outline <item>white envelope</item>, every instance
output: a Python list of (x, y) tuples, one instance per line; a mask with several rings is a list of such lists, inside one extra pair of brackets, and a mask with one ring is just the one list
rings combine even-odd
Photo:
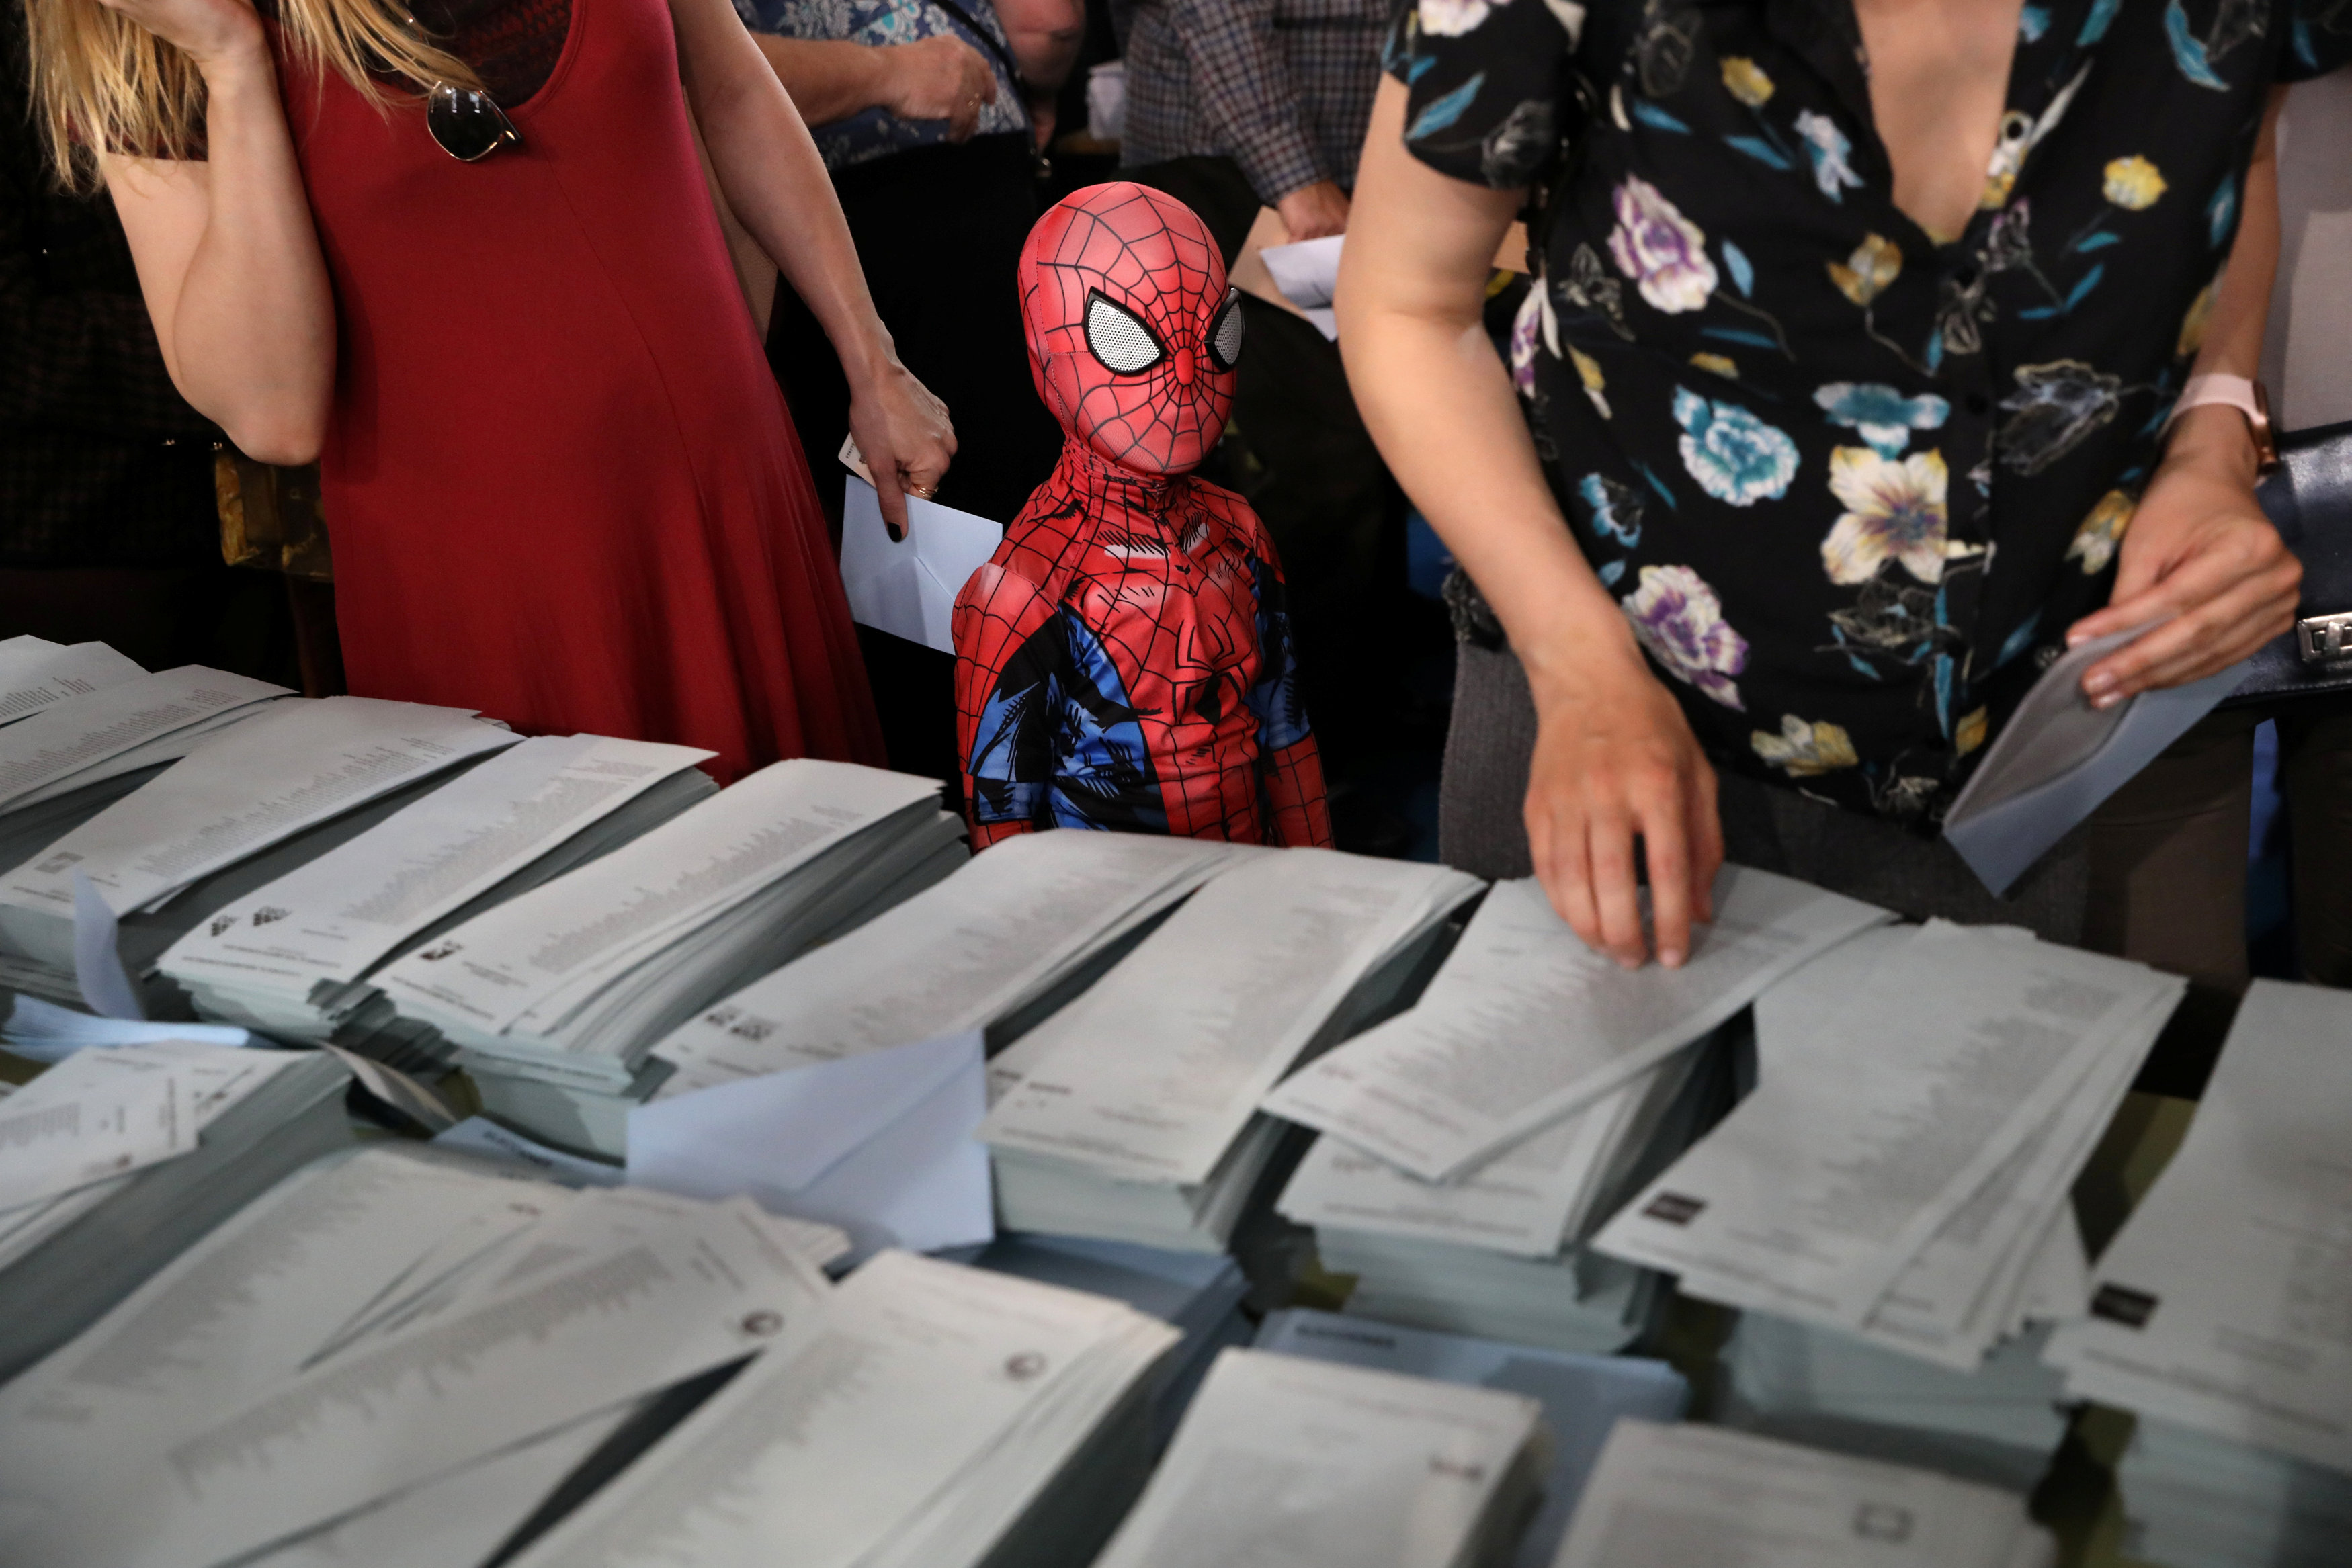
[(1336, 340), (1336, 317), (1332, 307), (1344, 235), (1332, 236), (1265, 247), (1260, 255), (1278, 290), (1305, 314), (1328, 340)]
[(772, 1212), (832, 1224), (851, 1235), (856, 1262), (887, 1246), (921, 1251), (988, 1241), (995, 1236), (987, 1149), (971, 1136), (986, 1113), (984, 1053), (978, 1030), (713, 1086), (633, 1109), (628, 1117), (627, 1173), (629, 1183), (709, 1199), (745, 1194)]
[(845, 479), (841, 570), (853, 618), (860, 623), (951, 654), (954, 651), (950, 623), (954, 600), (972, 573), (989, 559), (1003, 538), (1003, 527), (980, 517), (908, 495), (908, 538), (895, 542), (889, 538), (873, 486), (852, 475)]

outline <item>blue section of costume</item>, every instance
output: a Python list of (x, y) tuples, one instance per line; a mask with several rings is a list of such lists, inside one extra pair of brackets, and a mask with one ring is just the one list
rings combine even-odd
[(1030, 636), (1008, 664), (982, 711), (970, 764), (974, 821), (1163, 832), (1168, 827), (1146, 740), (1123, 675), (1102, 641), (1066, 605)]
[(1249, 562), (1255, 593), (1260, 678), (1244, 698), (1247, 706), (1259, 721), (1258, 742), (1262, 757), (1270, 757), (1308, 736), (1310, 730), (1299, 688), (1293, 642), (1283, 584), (1262, 559), (1253, 557)]

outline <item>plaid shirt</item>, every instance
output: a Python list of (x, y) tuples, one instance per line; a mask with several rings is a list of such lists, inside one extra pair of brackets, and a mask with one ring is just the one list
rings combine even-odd
[(1380, 76), (1380, 54), (1387, 16), (1386, 0), (1139, 0), (1134, 7), (1128, 38), (1122, 161), (1130, 167), (1189, 155), (1226, 155), (1236, 160), (1260, 198), (1268, 203), (1327, 178), (1351, 188)]

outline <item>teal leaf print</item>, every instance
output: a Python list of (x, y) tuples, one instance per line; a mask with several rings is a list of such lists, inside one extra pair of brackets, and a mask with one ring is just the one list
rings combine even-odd
[(1471, 106), (1483, 88), (1485, 74), (1482, 70), (1460, 87), (1430, 102), (1416, 118), (1405, 135), (1408, 141), (1420, 140), (1454, 124)]
[(2177, 63), (2185, 78), (2192, 84), (2216, 90), (2227, 90), (2229, 83), (2213, 71), (2205, 43), (2190, 34), (2189, 19), (2181, 0), (2168, 0), (2165, 21), (2168, 38)]
[(2071, 248), (2078, 253), (2092, 251), (2120, 243), (2120, 236), (2110, 231), (2098, 230), (2076, 241)]
[(1790, 172), (1793, 167), (1789, 160), (1765, 141), (1758, 137), (1744, 136), (1728, 136), (1724, 139), (1727, 145), (1770, 167), (1782, 172)]
[(2066, 311), (2072, 312), (2097, 286), (2104, 277), (2104, 263), (2092, 267), (2074, 286), (2066, 298), (2064, 308)]
[(2021, 7), (2020, 18), (2020, 30), (2021, 40), (2029, 44), (2038, 42), (2046, 32), (2051, 21), (2051, 15), (2047, 6), (2029, 5)]
[(1438, 63), (1435, 56), (1423, 56), (1413, 60), (1407, 68), (1404, 78), (1408, 85), (1415, 83)]
[(1702, 337), (1748, 346), (1778, 350), (1782, 347), (1774, 338), (1763, 333), (1748, 329), (1717, 326), (1707, 326), (1699, 329)]
[(2098, 43), (2104, 37), (2121, 7), (2122, 0), (2095, 0), (2077, 36), (2076, 46), (2086, 47)]
[(1596, 575), (1603, 587), (1613, 587), (1622, 577), (1627, 568), (1627, 562), (1622, 559), (1606, 563), (1597, 570)]
[(1643, 99), (1636, 99), (1628, 105), (1632, 117), (1654, 129), (1678, 134), (1691, 134), (1690, 127), (1672, 114)]
[(2237, 201), (2236, 175), (2227, 175), (2207, 205), (2206, 214), (2209, 224), (2209, 237), (2211, 246), (2218, 248), (2224, 245), (2231, 234), (2236, 215)]
[(1721, 243), (1720, 246), (1726, 267), (1742, 297), (1752, 297), (1754, 279), (1752, 266), (1741, 248), (1727, 237)]

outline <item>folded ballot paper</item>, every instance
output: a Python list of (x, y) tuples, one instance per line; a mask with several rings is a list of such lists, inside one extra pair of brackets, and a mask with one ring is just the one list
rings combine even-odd
[(159, 1037), (141, 1043), (79, 1048), (0, 1104), (0, 1381), (62, 1343), (210, 1228), (297, 1166), (347, 1143), (351, 1135), (341, 1103), (349, 1074), (332, 1058)]
[(683, 747), (588, 736), (531, 737), (512, 745), (329, 852), (223, 906), (163, 952), (157, 968), (188, 991), (200, 1016), (236, 1021), (283, 1037), (348, 1043), (405, 1067), (427, 1065), (425, 1052), (409, 1051), (394, 1024), (395, 1013), (371, 979), (376, 968), (444, 931), (629, 841), (718, 790), (696, 765), (713, 754)]
[(989, 560), (1003, 537), (1003, 525), (910, 495), (905, 497), (908, 520), (908, 538), (891, 540), (883, 518), (877, 492), (869, 482), (854, 475), (846, 476), (840, 567), (853, 618), (861, 623), (951, 655), (955, 651), (950, 622), (954, 602), (968, 579)]
[(1084, 1568), (1141, 1481), (1148, 1460), (1145, 1388), (1151, 1370), (1178, 1339), (1174, 1331), (1120, 1302), (894, 1250), (878, 1256), (833, 1291), (820, 1312), (793, 1320), (766, 1354), (607, 1487), (515, 1561), (515, 1568), (589, 1568), (590, 1564), (691, 1563), (702, 1568)]
[[(0, 1391), (0, 1459), (9, 1528), (0, 1531), (0, 1564), (212, 1567), (331, 1530), (391, 1500), (459, 1486), (481, 1465), (769, 1345), (822, 1309), (830, 1291), (816, 1265), (841, 1239), (738, 1204), (716, 1205), (633, 1190), (570, 1191), (412, 1146), (371, 1148), (309, 1166), (203, 1239), (65, 1347)], [(485, 1552), (541, 1500), (523, 1497)]]
[(844, 763), (795, 758), (761, 769), (605, 855), (467, 920), (377, 971), (373, 979), (404, 1020), (435, 1028), (457, 1049), (496, 1112), (493, 1081), (532, 1081), (604, 1098), (613, 1108), (601, 1123), (581, 1109), (577, 1127), (561, 1126), (562, 1100), (542, 1115), (503, 1114), (560, 1142), (588, 1143), (614, 1154), (626, 1106), (651, 1093), (646, 1058), (654, 1043), (729, 992), (938, 880), (963, 858), (958, 822), (939, 808), (936, 781)]
[(0, 813), (12, 813), (117, 776), (184, 757), (206, 737), (253, 716), (247, 709), (290, 695), (284, 687), (192, 664), (115, 682), (45, 705), (36, 713), (0, 730)]
[[(2181, 1147), (2096, 1264), (2088, 1317), (2061, 1327), (2045, 1354), (2065, 1372), (2068, 1393), (2335, 1473), (2336, 1483), (2352, 1475), (2352, 1342), (2346, 1304), (2352, 1300), (2352, 1168), (2346, 1160), (2347, 1127), (2352, 1127), (2352, 1077), (2344, 1064), (2352, 1032), (2352, 995), (2332, 988), (2257, 980), (2243, 1001)], [(2321, 1516), (2340, 1503), (2344, 1489), (2329, 1481), (2309, 1490)]]
[(1461, 1176), (1528, 1135), (1604, 1098), (1741, 1009), (1765, 987), (1853, 934), (1891, 918), (1885, 911), (1772, 873), (1726, 866), (1713, 893), (1716, 915), (1682, 968), (1628, 971), (1586, 947), (1553, 911), (1533, 878), (1496, 886), (1416, 1006), (1295, 1073), (1264, 1101), (1267, 1112), (1321, 1130), (1431, 1182)]
[(987, 1150), (972, 1136), (987, 1109), (986, 1071), (980, 1033), (971, 1031), (738, 1080), (638, 1107), (627, 1116), (627, 1171), (631, 1184), (710, 1198), (746, 1195), (770, 1210), (836, 1226), (851, 1237), (859, 1260), (889, 1246), (921, 1251), (985, 1243), (994, 1236)]
[[(516, 743), (516, 736), (464, 710), (351, 697), (289, 700), (237, 726), (80, 824), (0, 878), (0, 949), (57, 976), (54, 988), (89, 993), (76, 946), (77, 925), (112, 915), (122, 922), (118, 940), (124, 967), (134, 978), (145, 973), (169, 944), (255, 882), (267, 882), (369, 826), (366, 807), (392, 811), (465, 762)], [(62, 704), (0, 733), (4, 738), (62, 712)], [(100, 903), (92, 909), (77, 910), (76, 887), (85, 883)], [(138, 683), (98, 693), (101, 698)]]
[(1277, 1202), (1285, 1217), (1314, 1228), (1323, 1267), (1357, 1281), (1345, 1303), (1349, 1314), (1571, 1351), (1606, 1354), (1638, 1339), (1663, 1299), (1656, 1275), (1578, 1246), (1611, 1210), (1686, 1148), (1713, 1108), (1728, 1097), (1724, 1053), (1695, 1045), (1449, 1184), (1430, 1184), (1326, 1134), (1311, 1149)]
[(1968, 928), (1939, 922), (1864, 934), (1758, 1001), (1759, 1087), (1722, 1123), (1618, 1213), (1593, 1240), (1598, 1251), (1678, 1274), (1685, 1294), (1857, 1332), (1885, 1346), (1965, 1370), (2021, 1322), (2049, 1249), (2080, 1250), (2067, 1212), (2068, 1193), (2185, 985), (2140, 965), (2040, 942), (2014, 928)]
[(2027, 1515), (2023, 1499), (2016, 1494), (1893, 1464), (1828, 1454), (1744, 1433), (1693, 1425), (1667, 1426), (1631, 1417), (1616, 1424), (1553, 1568), (2047, 1568), (2056, 1561), (2056, 1542)]
[(2248, 671), (2244, 663), (2189, 685), (2141, 693), (2106, 710), (2092, 707), (2080, 685), (2090, 666), (2162, 623), (2156, 622), (2085, 643), (2063, 653), (2042, 673), (2007, 723), (1946, 816), (1945, 837), (1994, 894), (2003, 894), (2039, 857), (2242, 683)]
[(61, 644), (27, 633), (0, 640), (0, 725), (11, 724), (66, 698), (86, 695), (147, 674), (140, 664), (100, 642)]
[(1010, 1228), (1220, 1251), (1275, 1151), (1280, 1126), (1255, 1113), (1265, 1092), (1302, 1056), (1361, 1026), (1361, 1010), (1384, 1007), (1478, 882), (1445, 868), (1305, 849), (1245, 857), (1213, 879), (1082, 995), (991, 1062), (992, 1107), (980, 1134), (993, 1151), (1001, 1217)]
[(667, 1097), (719, 1082), (982, 1029), (998, 1037), (1088, 981), (1139, 935), (1213, 874), (1247, 856), (1274, 852), (1223, 842), (1162, 836), (1058, 830), (1010, 837), (973, 857), (945, 880), (719, 1002), (655, 1045), (654, 1054), (677, 1069), (656, 1093)]
[(1635, 1358), (1564, 1354), (1499, 1342), (1372, 1323), (1311, 1310), (1286, 1310), (1269, 1314), (1254, 1344), (1261, 1351), (1498, 1390), (1531, 1398), (1540, 1405), (1551, 1441), (1549, 1464), (1540, 1478), (1542, 1503), (1508, 1561), (1517, 1568), (1549, 1568), (1575, 1510), (1589, 1475), (1619, 1417), (1633, 1416), (1661, 1422), (1678, 1421), (1690, 1402), (1686, 1379), (1664, 1362)]
[(1344, 236), (1334, 236), (1267, 246), (1258, 253), (1276, 288), (1329, 340), (1337, 340), (1336, 317), (1333, 306)]
[(1538, 1505), (1549, 1449), (1539, 1401), (1516, 1393), (1236, 1348), (1220, 1354), (1142, 1497), (1099, 1560), (1097, 1568), (1190, 1568), (1195, 1564), (1282, 1564), (1284, 1568), (1503, 1568)]

